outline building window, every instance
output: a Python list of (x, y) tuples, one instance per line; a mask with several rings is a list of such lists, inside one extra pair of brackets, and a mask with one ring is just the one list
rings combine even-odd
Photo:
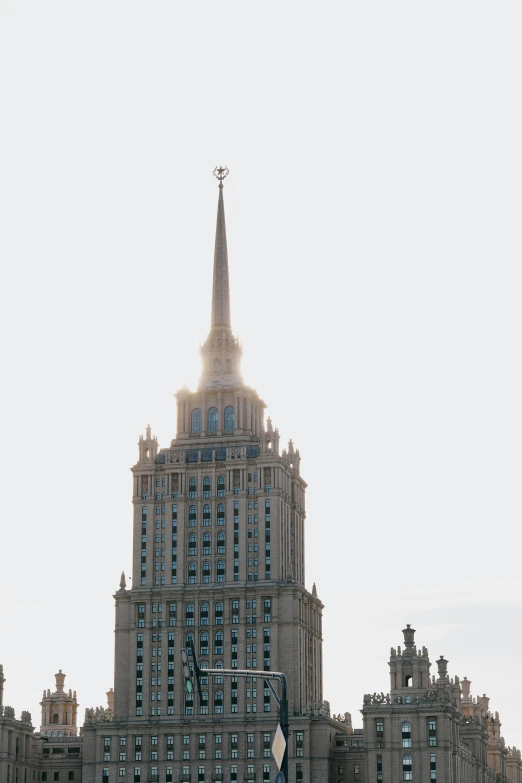
[(428, 723), (429, 747), (437, 747), (437, 722), (436, 718), (429, 718)]
[(224, 411), (225, 431), (233, 431), (235, 427), (234, 408), (233, 406), (227, 406)]
[(214, 655), (223, 655), (223, 633), (220, 631), (216, 631), (214, 637)]
[[(223, 677), (219, 675), (215, 675), (213, 679), (214, 684), (217, 685), (223, 685)], [(223, 662), (221, 661), (215, 661), (214, 663), (214, 667), (212, 668), (218, 669), (222, 669), (223, 667)]]
[(189, 626), (193, 626), (194, 624), (194, 604), (190, 603), (186, 605), (185, 616), (186, 614), (186, 625)]
[(196, 506), (193, 505), (189, 507), (189, 527), (196, 527), (197, 521), (197, 513)]
[(225, 525), (225, 508), (224, 504), (220, 503), (217, 507), (217, 526), (221, 526)]
[(188, 538), (188, 556), (197, 556), (197, 537), (196, 533), (191, 533)]
[(223, 623), (223, 603), (221, 602), (216, 602), (215, 607), (215, 619), (214, 621), (217, 626), (217, 624), (222, 625)]
[(193, 713), (193, 694), (187, 692), (185, 695), (185, 715), (192, 715)]
[(192, 433), (201, 433), (201, 409), (194, 409), (192, 412)]
[(436, 755), (434, 754), (430, 754), (430, 780), (435, 781), (436, 779)]
[(189, 481), (189, 498), (191, 499), (195, 499), (197, 494), (197, 480), (195, 477), (191, 477)]
[(200, 625), (208, 625), (209, 619), (209, 604), (205, 602), (200, 604)]
[(296, 783), (301, 783), (299, 782), (303, 780), (303, 772), (302, 765), (303, 764), (300, 763), (296, 764)]
[(214, 696), (214, 714), (223, 714), (223, 695), (222, 691), (215, 691)]
[(197, 566), (195, 561), (191, 561), (188, 565), (188, 584), (194, 584), (196, 583), (197, 575)]
[(206, 504), (205, 504), (203, 508), (203, 527), (207, 527), (211, 526), (211, 512), (210, 505)]
[(219, 532), (217, 536), (217, 554), (220, 555), (224, 555), (225, 553), (225, 533), (223, 532)]
[(376, 760), (376, 761), (377, 783), (382, 783), (383, 779), (383, 774), (382, 769), (383, 771), (382, 760), (382, 755), (377, 755)]
[(209, 636), (207, 632), (200, 633), (200, 656), (204, 657), (208, 656), (209, 648)]
[(412, 755), (405, 755), (402, 759), (403, 781), (409, 781), (413, 780), (412, 769)]
[(220, 559), (217, 563), (217, 582), (220, 583), (224, 583), (225, 581), (225, 561)]
[(209, 584), (211, 581), (211, 565), (210, 561), (206, 560), (207, 561), (203, 561), (202, 568), (202, 580), (204, 584)]
[(203, 555), (210, 555), (211, 553), (211, 534), (207, 532), (208, 533), (204, 533), (203, 538)]
[[(202, 690), (201, 694), (200, 703), (200, 714), (205, 715), (209, 715), (209, 710), (208, 697), (209, 695), (207, 690)], [(201, 754), (200, 757), (201, 759)]]
[(401, 731), (402, 733), (402, 748), (411, 748), (411, 724), (407, 722), (403, 722)]
[(225, 479), (222, 475), (217, 477), (217, 496), (220, 497), (224, 497), (225, 495)]
[(296, 732), (296, 755), (297, 757), (302, 756), (304, 755), (303, 748), (303, 732)]
[(208, 410), (208, 424), (207, 429), (208, 433), (213, 434), (217, 433), (218, 427), (218, 412), (217, 408), (213, 407)]
[(211, 479), (209, 476), (205, 476), (203, 480), (203, 497), (206, 498), (210, 498), (211, 496)]

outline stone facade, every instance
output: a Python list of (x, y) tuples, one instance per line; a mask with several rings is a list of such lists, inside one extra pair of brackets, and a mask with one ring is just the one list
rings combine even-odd
[(363, 703), (363, 728), (355, 731), (350, 738), (340, 734), (336, 738), (329, 779), (338, 783), (393, 783), (400, 781), (459, 783), (522, 783), (522, 763), (520, 750), (506, 747), (500, 732), (499, 715), (489, 711), (489, 699), (485, 696), (474, 698), (470, 696), (470, 680), (447, 676), (448, 661), (442, 656), (437, 660), (438, 677), (430, 674), (431, 664), (426, 647), (417, 650), (414, 641), (415, 630), (408, 625), (404, 632), (404, 648), (392, 648), (389, 662), (390, 672), (390, 694), (366, 694)]
[(83, 737), (76, 737), (76, 694), (64, 692), (65, 675), (60, 671), (56, 676), (56, 690), (52, 695), (50, 690), (44, 691), (42, 706), (42, 724), (39, 732), (35, 732), (32, 723), (31, 714), (25, 711), (21, 713), (20, 719), (16, 719), (14, 708), (3, 705), (3, 669), (0, 664), (0, 783), (29, 783), (33, 781), (41, 781), (45, 783), (52, 781), (79, 783), (82, 779), (82, 759)]

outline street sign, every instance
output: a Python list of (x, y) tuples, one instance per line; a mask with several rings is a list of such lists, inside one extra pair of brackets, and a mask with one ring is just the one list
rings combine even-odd
[(276, 776), (275, 779), (274, 783), (285, 783), (285, 777), (283, 773), (284, 772), (279, 771)]
[(193, 694), (194, 687), (193, 674), (191, 672), (186, 649), (182, 649), (180, 650), (184, 676), (185, 680), (185, 686), (188, 692)]
[[(272, 753), (273, 755), (279, 770), (281, 769), (282, 762), (284, 757), (286, 746), (286, 742), (280, 725), (278, 725), (275, 735), (272, 747)], [(278, 783), (283, 783), (284, 779), (283, 775), (283, 782), (276, 779)]]

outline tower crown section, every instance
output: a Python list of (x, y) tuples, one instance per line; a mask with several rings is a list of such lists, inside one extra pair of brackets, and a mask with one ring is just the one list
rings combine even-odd
[(75, 690), (66, 692), (64, 688), (65, 675), (61, 669), (55, 674), (56, 690), (52, 693), (50, 689), (43, 691), (40, 733), (50, 736), (77, 736), (77, 714), (78, 704)]
[(414, 640), (415, 630), (409, 624), (403, 629), (404, 641), (404, 650), (400, 646), (396, 649), (392, 648), (389, 662), (390, 672), (390, 685), (392, 698), (415, 693), (424, 693), (430, 686), (430, 664), (427, 647), (423, 647), (418, 652)]

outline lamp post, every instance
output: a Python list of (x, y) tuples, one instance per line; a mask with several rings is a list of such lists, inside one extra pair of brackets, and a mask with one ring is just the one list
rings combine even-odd
[[(286, 676), (282, 672), (232, 669), (209, 669), (203, 669), (204, 676), (239, 677), (243, 678), (250, 677), (258, 677), (264, 679), (268, 685), (279, 707), (279, 723), (285, 742), (285, 748), (280, 770), (284, 774), (285, 783), (288, 783), (288, 748), (289, 724)], [(188, 691), (193, 692), (193, 681), (187, 659), (187, 649), (180, 650)], [(195, 678), (199, 694), (201, 695), (200, 680), (201, 671), (198, 665), (195, 650), (192, 643), (190, 651), (192, 654)], [(281, 695), (279, 696), (272, 684), (271, 680), (279, 680), (281, 684)]]

